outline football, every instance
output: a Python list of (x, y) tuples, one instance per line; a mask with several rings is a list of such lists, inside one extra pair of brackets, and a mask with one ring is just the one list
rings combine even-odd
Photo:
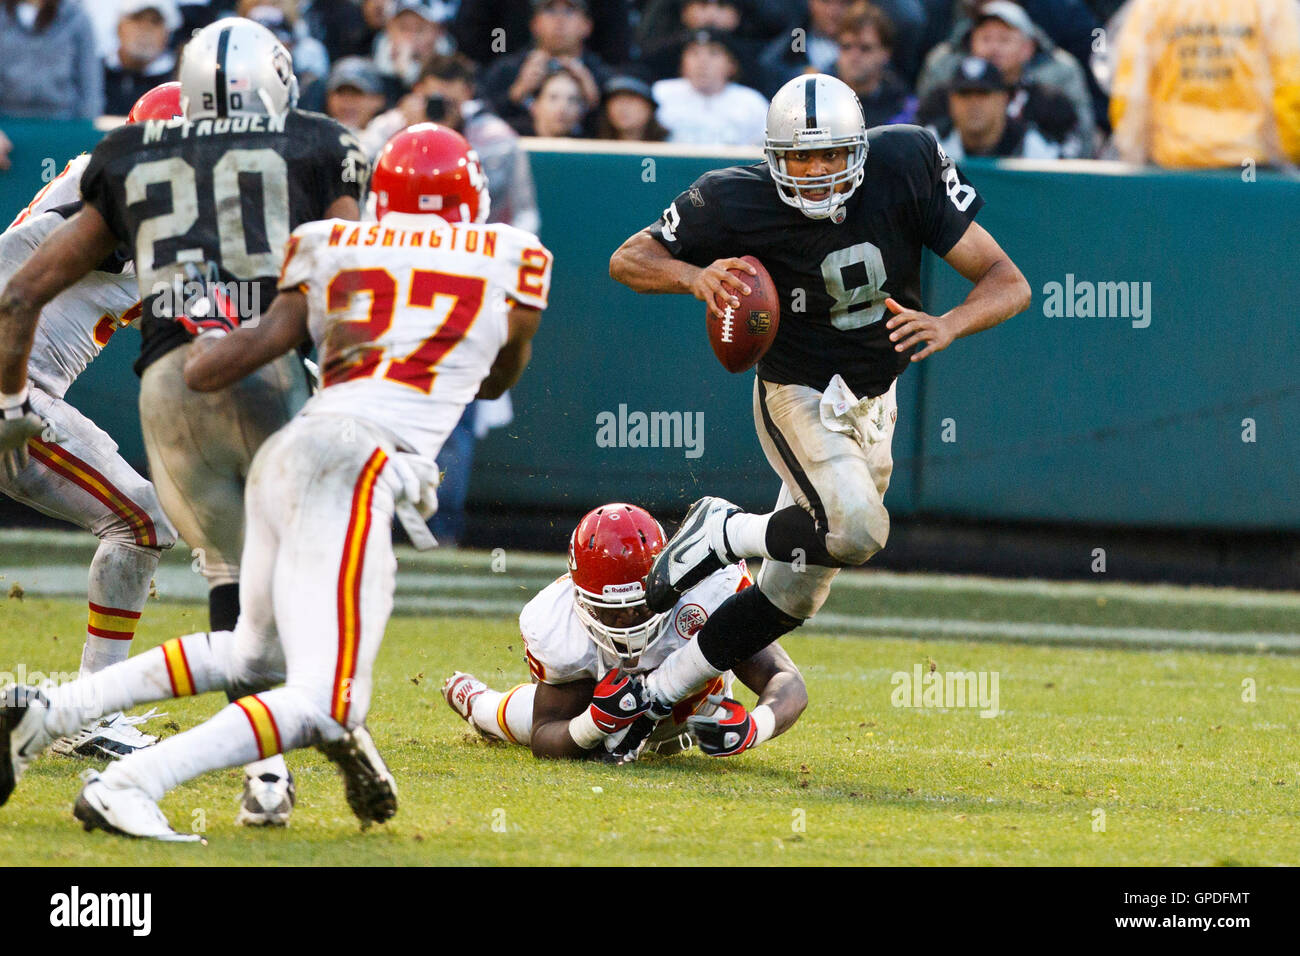
[(715, 355), (723, 366), (732, 373), (740, 373), (752, 368), (769, 348), (776, 337), (780, 318), (780, 304), (775, 287), (769, 274), (761, 262), (752, 256), (743, 256), (743, 260), (755, 267), (757, 274), (752, 276), (738, 269), (728, 270), (734, 275), (742, 279), (751, 289), (750, 295), (739, 295), (740, 303), (738, 308), (729, 307), (721, 317), (709, 310), (706, 319), (710, 343)]

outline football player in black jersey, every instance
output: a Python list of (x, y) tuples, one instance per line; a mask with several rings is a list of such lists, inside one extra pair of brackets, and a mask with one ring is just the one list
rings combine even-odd
[[(893, 466), (890, 445), (896, 413), (894, 381), (907, 366), (947, 347), (954, 339), (992, 327), (1029, 306), (1029, 284), (988, 232), (973, 221), (984, 201), (925, 129), (903, 125), (866, 129), (857, 96), (841, 81), (821, 74), (791, 79), (773, 98), (766, 123), (766, 163), (709, 171), (673, 201), (656, 223), (629, 238), (611, 257), (610, 276), (641, 293), (691, 293), (720, 315), (750, 289), (727, 269), (754, 270), (736, 257), (753, 254), (768, 269), (779, 295), (782, 319), (776, 339), (758, 365), (754, 393), (754, 419), (765, 456), (784, 484), (774, 511), (752, 515), (721, 499), (707, 496), (694, 504), (647, 577), (647, 604), (658, 612), (718, 568), (744, 557), (765, 558), (757, 584), (721, 604), (695, 640), (678, 651), (646, 680), (654, 715), (803, 622), (820, 608), (840, 567), (861, 565), (885, 544), (890, 522), (883, 500)], [(974, 285), (962, 304), (939, 317), (922, 312), (919, 266), (926, 246)]]
[[(23, 439), (26, 366), (39, 309), (123, 244), (133, 251), (143, 305), (141, 354), (134, 368), (141, 377), (140, 413), (151, 473), (164, 511), (193, 550), (208, 581), (211, 630), (232, 630), (238, 617), (238, 572), (243, 543), (245, 479), (256, 449), (303, 405), (309, 393), (306, 371), (297, 356), (286, 356), (219, 393), (201, 394), (185, 387), (182, 370), (195, 327), (253, 321), (270, 306), (289, 233), (301, 223), (334, 217), (357, 219), (369, 163), (353, 135), (330, 117), (296, 110), (297, 86), (289, 53), (268, 29), (250, 20), (229, 17), (198, 31), (186, 46), (179, 71), (184, 118), (124, 126), (108, 134), (95, 149), (80, 181), (84, 207), (33, 254), (0, 294), (0, 411), (13, 406), (14, 427), (0, 433), (0, 446)], [(254, 824), (285, 824), (292, 804), (292, 782), (280, 757), (249, 768), (239, 822)]]

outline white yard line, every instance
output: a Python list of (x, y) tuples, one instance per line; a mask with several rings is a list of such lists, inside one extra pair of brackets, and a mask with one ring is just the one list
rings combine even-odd
[[(1300, 592), (1098, 581), (1049, 581), (1037, 579), (1006, 579), (964, 575), (898, 572), (879, 570), (853, 570), (842, 573), (835, 582), (835, 588), (860, 590), (933, 591), (1073, 599), (1112, 599), (1153, 604), (1213, 605), (1226, 607), (1300, 609)], [(531, 574), (560, 576), (566, 569), (565, 555), (518, 551), (438, 550), (421, 553), (407, 547), (398, 547), (399, 577), (408, 572), (455, 572), (485, 575), (488, 579), (508, 582), (519, 571)], [(33, 546), (46, 549), (71, 550), (88, 555), (93, 554), (94, 539), (84, 533), (25, 529), (0, 529), (0, 574), (5, 572), (5, 559), (11, 547)], [(164, 558), (164, 566), (178, 562), (175, 553)], [(502, 573), (493, 572), (494, 561), (505, 566)]]
[[(1300, 654), (1300, 635), (1283, 633), (1180, 630), (1133, 627), (1102, 627), (1040, 623), (897, 617), (876, 617), (823, 613), (813, 618), (806, 628), (810, 632), (909, 637), (933, 637), (943, 639), (1066, 645), (1071, 646), (1130, 646), (1140, 648), (1184, 648)], [(470, 614), (516, 617), (523, 604), (518, 601), (472, 598), (399, 596), (396, 602), (397, 612), (409, 614)]]
[[(1300, 633), (1254, 632), (1073, 625), (1042, 622), (970, 620), (949, 618), (857, 615), (823, 612), (808, 625), (808, 631), (1087, 646), (1125, 646), (1300, 653)], [(400, 548), (395, 610), (402, 614), (474, 614), (515, 618), (530, 595), (565, 567), (563, 556), (506, 552), (504, 573), (492, 573), (493, 553), (466, 551), (420, 553)], [(954, 592), (1067, 599), (1110, 598), (1141, 603), (1300, 610), (1300, 594), (1112, 583), (1027, 581), (875, 571), (844, 573), (835, 587), (857, 590)], [(94, 544), (83, 534), (9, 529), (0, 531), (0, 594), (12, 583), (20, 583), (30, 596), (82, 597), (85, 593), (88, 555)], [(159, 595), (164, 599), (203, 601), (207, 592), (205, 581), (177, 556), (163, 562), (156, 576)], [(54, 564), (6, 567), (4, 558), (23, 545), (59, 551), (65, 560)]]

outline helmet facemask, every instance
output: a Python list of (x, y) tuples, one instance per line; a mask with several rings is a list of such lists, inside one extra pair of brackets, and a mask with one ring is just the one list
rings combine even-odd
[[(626, 593), (598, 595), (574, 585), (576, 613), (592, 639), (598, 646), (618, 659), (620, 667), (635, 668), (643, 654), (656, 643), (664, 633), (664, 626), (668, 613), (651, 614), (645, 603), (644, 590), (637, 584), (605, 589), (611, 591), (626, 587)], [(601, 620), (618, 611), (638, 610), (645, 618), (632, 626), (618, 627)]]
[[(839, 138), (830, 137), (827, 130), (796, 130), (793, 142), (781, 143), (770, 140), (765, 148), (767, 163), (779, 195), (783, 202), (813, 219), (833, 218), (863, 182), (867, 151), (865, 135)], [(822, 176), (794, 176), (787, 171), (785, 153), (797, 150), (812, 151), (846, 146), (851, 151), (844, 170)], [(817, 191), (828, 188), (828, 194), (822, 199), (810, 199), (804, 193)], [(848, 188), (841, 192), (836, 189), (847, 182)]]

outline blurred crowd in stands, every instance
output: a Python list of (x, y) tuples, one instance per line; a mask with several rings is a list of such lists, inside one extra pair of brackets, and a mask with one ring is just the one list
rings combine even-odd
[(762, 144), (767, 99), (786, 81), (808, 71), (838, 75), (858, 93), (869, 125), (903, 122), (923, 124), (957, 157), (1114, 158), (1174, 167), (1291, 166), (1300, 158), (1300, 1), (1292, 0), (531, 0), (0, 0), (0, 117), (85, 118), (124, 114), (140, 94), (175, 75), (180, 48), (194, 29), (232, 12), (260, 21), (282, 38), (293, 54), (305, 108), (327, 112), (353, 128), (372, 152), (405, 125), (431, 118), (461, 128), (495, 168), (494, 185), (515, 179), (515, 136), (576, 137), (734, 146)]

